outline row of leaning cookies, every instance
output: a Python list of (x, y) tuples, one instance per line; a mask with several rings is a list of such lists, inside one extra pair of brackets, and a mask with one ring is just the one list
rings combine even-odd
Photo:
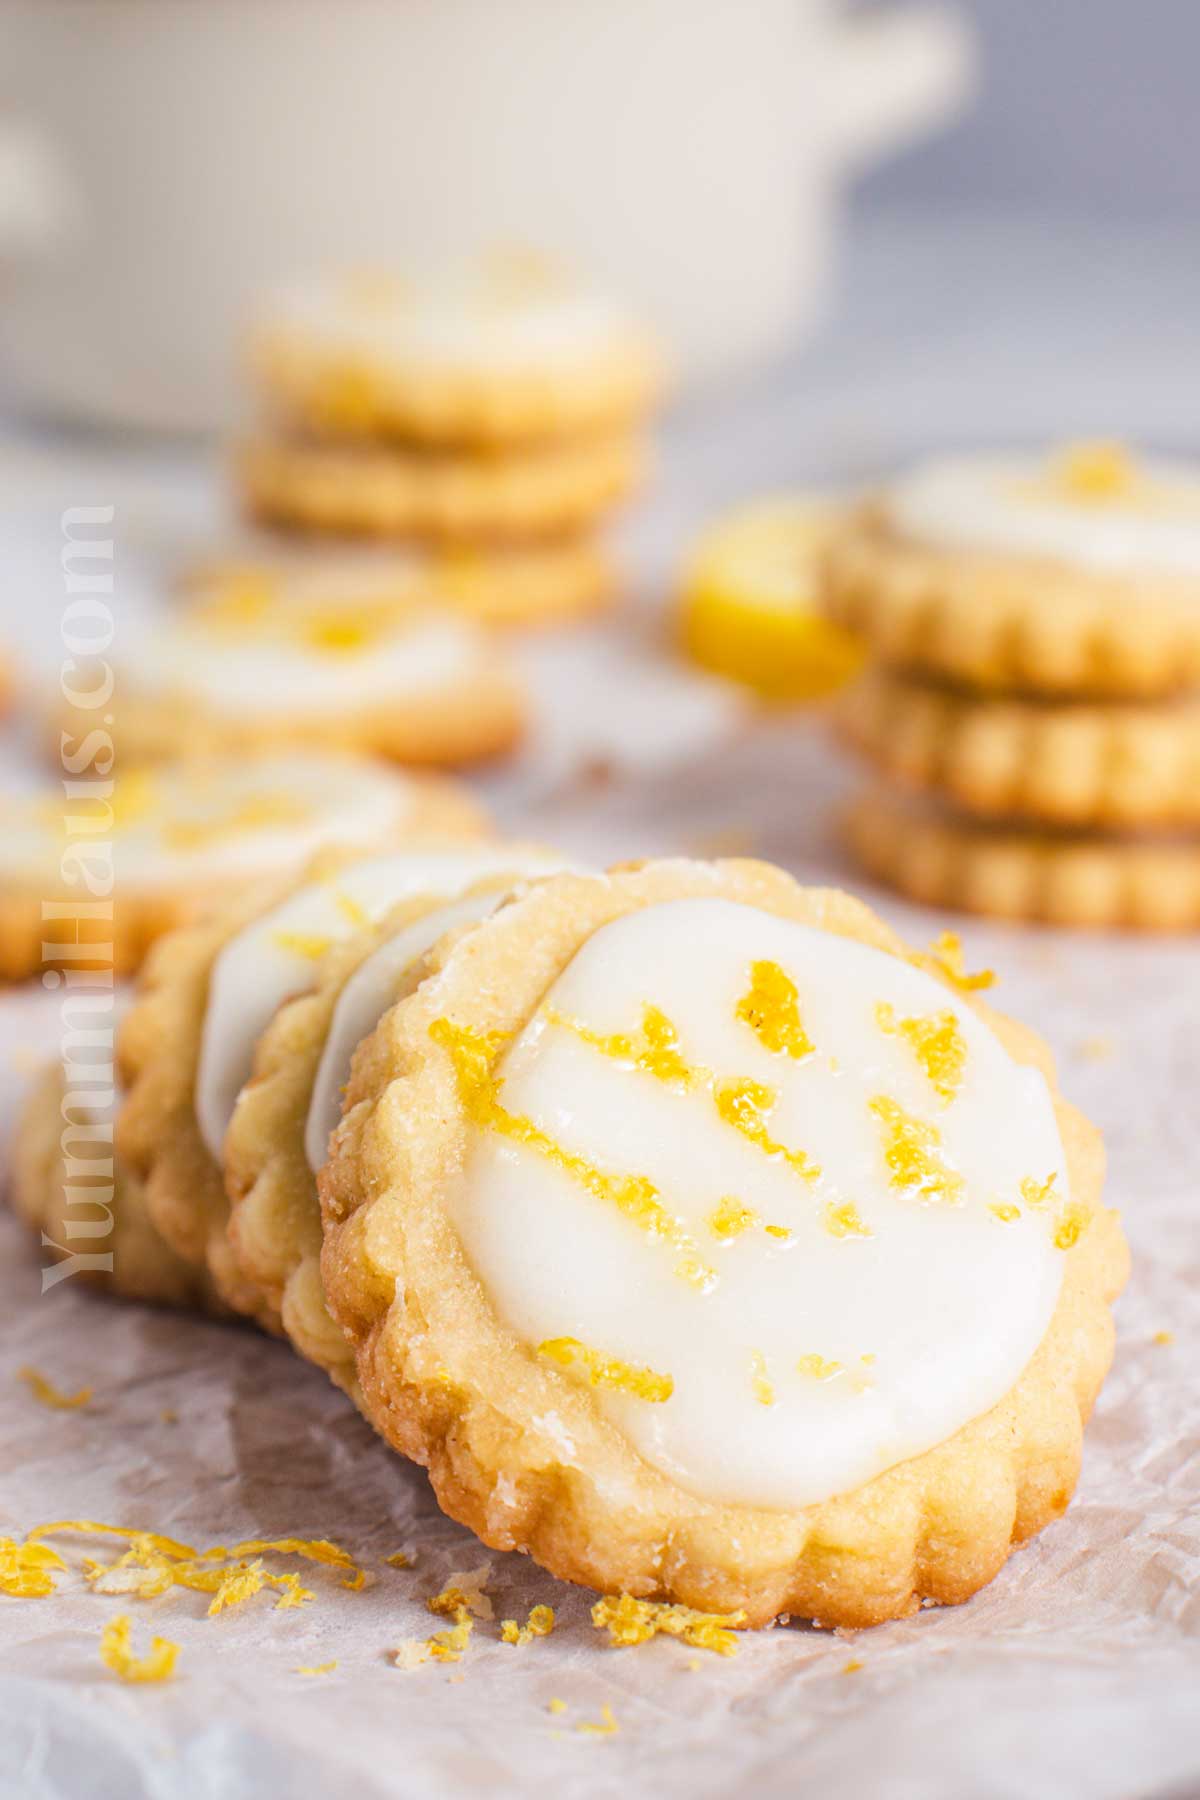
[[(1085, 1422), (1112, 1355), (1110, 1304), (1126, 1275), (1118, 1219), (1102, 1205), (1099, 1134), (1059, 1096), (1047, 1050), (1034, 1035), (986, 1008), (954, 955), (918, 956), (851, 896), (803, 887), (768, 863), (667, 860), (579, 874), (536, 846), (409, 841), (367, 856), (344, 852), (273, 892), (248, 894), (162, 940), (122, 1031), (112, 1284), (141, 1298), (195, 1301), (256, 1319), (330, 1373), (395, 1449), (427, 1468), (440, 1506), (495, 1548), (524, 1550), (552, 1573), (634, 1603), (681, 1603), (737, 1627), (788, 1615), (852, 1627), (967, 1598), (1070, 1501)], [(17, 1138), (17, 1208), (52, 1240), (80, 1193), (62, 1180), (57, 1075), (33, 1092)]]
[(848, 824), (853, 845), (866, 869), (916, 899), (1004, 916), (1065, 924), (1171, 930), (1200, 927), (1200, 468), (1176, 461), (1138, 456), (1117, 444), (1090, 444), (1046, 455), (963, 455), (922, 464), (890, 483), (854, 512), (830, 542), (824, 594), (831, 618), (861, 635), (871, 662), (838, 706), (839, 728), (882, 777), (855, 805)]

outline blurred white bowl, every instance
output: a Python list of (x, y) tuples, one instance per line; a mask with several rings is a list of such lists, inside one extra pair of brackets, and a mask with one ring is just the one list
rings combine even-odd
[(969, 89), (969, 46), (957, 15), (936, 5), (899, 4), (851, 19), (835, 0), (286, 0), (0, 0), (4, 89), (22, 108), (0, 120), (0, 344), (5, 382), (38, 411), (97, 422), (187, 429), (228, 423), (237, 384), (232, 344), (252, 293), (282, 278), (343, 265), (446, 265), (499, 242), (531, 244), (566, 258), (646, 310), (666, 333), (685, 383), (733, 371), (792, 342), (814, 318), (827, 291), (840, 183), (854, 168), (947, 119)]

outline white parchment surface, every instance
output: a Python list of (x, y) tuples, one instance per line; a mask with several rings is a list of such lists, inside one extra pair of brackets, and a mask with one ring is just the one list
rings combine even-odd
[[(99, 1597), (73, 1572), (51, 1599), (0, 1601), (0, 1793), (30, 1800), (280, 1794), (389, 1796), (663, 1793), (919, 1797), (1190, 1797), (1200, 1786), (1200, 946), (966, 925), (967, 960), (1001, 970), (997, 1003), (1037, 1024), (1055, 1044), (1067, 1093), (1105, 1126), (1110, 1155), (1109, 1197), (1122, 1207), (1135, 1255), (1134, 1281), (1119, 1307), (1119, 1356), (1090, 1432), (1075, 1504), (970, 1604), (849, 1637), (789, 1626), (746, 1638), (729, 1661), (666, 1640), (616, 1651), (590, 1627), (590, 1596), (555, 1582), (518, 1556), (489, 1554), (437, 1512), (424, 1477), (384, 1447), (319, 1372), (255, 1333), (103, 1301), (67, 1282), (41, 1296), (38, 1252), (9, 1220), (0, 1228), (0, 1534), (75, 1515), (155, 1528), (195, 1545), (287, 1535), (336, 1537), (369, 1571), (365, 1589), (349, 1593), (325, 1570), (305, 1574), (317, 1597), (303, 1610), (276, 1612), (267, 1593), (210, 1620), (205, 1596), (177, 1590), (150, 1602)], [(745, 733), (690, 771), (578, 785), (522, 813), (522, 827), (599, 859), (651, 849), (766, 853), (813, 880), (847, 880), (828, 822), (847, 777), (811, 725), (780, 724)], [(549, 1602), (559, 1617), (554, 1635), (514, 1649), (481, 1621), (460, 1662), (397, 1670), (388, 1649), (440, 1626), (423, 1608), (451, 1572), (487, 1564), (497, 1620)], [(124, 1686), (99, 1662), (99, 1632), (118, 1610), (132, 1613), (137, 1650), (157, 1632), (181, 1644), (176, 1676), (161, 1687)], [(56, 1027), (52, 997), (25, 990), (0, 1000), (6, 1099)], [(35, 1364), (67, 1391), (89, 1383), (95, 1398), (78, 1412), (47, 1411), (16, 1377), (19, 1364)], [(928, 941), (945, 920), (867, 892), (913, 941)], [(605, 1736), (579, 1729), (608, 1705), (619, 1729)], [(404, 1548), (414, 1565), (399, 1571), (382, 1560)]]

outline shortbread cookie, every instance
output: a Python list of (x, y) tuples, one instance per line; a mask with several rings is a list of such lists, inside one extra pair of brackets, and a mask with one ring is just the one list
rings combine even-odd
[(1156, 703), (1034, 700), (1012, 695), (982, 695), (876, 666), (840, 698), (836, 717), (842, 735), (890, 779), (939, 794), (971, 814), (1088, 827), (1200, 826), (1200, 699), (1163, 700)]
[[(470, 620), (430, 607), (398, 609), (391, 602), (313, 606), (277, 601), (250, 606), (241, 601), (209, 596), (129, 638), (118, 669), (120, 753), (129, 760), (145, 760), (227, 752), (261, 752), (289, 745), (368, 752), (416, 766), (453, 767), (508, 752), (524, 731), (525, 695), (508, 661)], [(67, 723), (81, 734), (93, 721), (75, 713)]]
[(604, 435), (505, 451), (414, 449), (400, 446), (324, 444), (311, 440), (261, 436), (243, 443), (236, 457), (236, 478), (248, 513), (263, 523), (308, 531), (402, 540), (521, 540), (578, 531), (591, 525), (634, 490), (643, 476), (644, 448), (635, 437)]
[(8, 1198), (15, 1212), (38, 1234), (49, 1281), (79, 1280), (130, 1299), (221, 1313), (225, 1312), (204, 1266), (180, 1259), (163, 1240), (150, 1219), (141, 1184), (112, 1147), (112, 1106), (96, 1110), (94, 1089), (68, 1097), (62, 1069), (57, 1062), (46, 1069), (31, 1088), (14, 1133)]
[[(57, 788), (7, 803), (0, 833), (0, 977), (18, 980), (44, 965), (97, 963), (123, 976), (137, 967), (151, 942), (239, 883), (299, 870), (322, 845), (386, 842), (429, 813), (431, 789), (379, 764), (350, 756), (292, 754), (250, 759), (221, 758), (151, 770), (134, 766), (114, 776), (95, 772), (112, 766), (111, 747), (92, 757), (84, 774), (66, 775)], [(454, 794), (437, 789), (436, 811), (453, 820), (476, 817), (471, 802)], [(63, 749), (78, 772), (84, 730), (67, 736)]]
[(420, 283), (376, 272), (345, 276), (278, 294), (263, 307), (251, 343), (252, 373), (267, 406), (291, 427), (340, 438), (387, 438), (434, 444), (512, 445), (533, 439), (622, 428), (646, 413), (662, 387), (662, 356), (654, 337), (624, 308), (604, 295), (588, 292), (527, 253), (491, 257), (474, 269)]
[(909, 800), (884, 786), (863, 794), (848, 812), (846, 827), (851, 846), (870, 875), (929, 905), (1066, 926), (1172, 931), (1200, 929), (1200, 834), (1189, 837), (1044, 830), (971, 819)]
[(358, 1050), (344, 1113), (319, 1179), (325, 1226), (323, 1271), (332, 1309), (352, 1337), (367, 1416), (396, 1447), (427, 1466), (441, 1506), (495, 1547), (524, 1549), (556, 1574), (612, 1592), (664, 1598), (762, 1623), (782, 1613), (852, 1627), (963, 1599), (995, 1574), (1013, 1547), (1064, 1511), (1079, 1469), (1081, 1429), (1112, 1355), (1109, 1303), (1125, 1276), (1126, 1252), (1116, 1216), (1101, 1208), (1099, 1135), (1053, 1092), (1049, 1055), (1037, 1039), (968, 998), (847, 895), (803, 888), (767, 864), (665, 862), (594, 878), (554, 877), (430, 954), (424, 978)]
[(746, 505), (706, 529), (693, 549), (684, 575), (678, 627), (685, 652), (700, 666), (738, 680), (768, 700), (786, 702), (816, 698), (841, 686), (861, 665), (861, 652), (850, 635), (824, 617), (818, 605), (821, 562), (840, 513), (829, 501), (813, 496), (780, 497)]
[(1200, 683), (1200, 466), (1160, 461), (1137, 462), (1116, 447), (1081, 447), (1048, 460), (1013, 456), (962, 457), (926, 464), (893, 482), (834, 539), (826, 562), (826, 604), (832, 618), (869, 639), (873, 653), (883, 660), (978, 685), (1067, 695), (1158, 696)]
[(612, 560), (593, 538), (578, 535), (503, 546), (452, 545), (433, 553), (436, 593), (484, 625), (499, 629), (566, 625), (607, 612), (619, 595), (619, 580)]
[(450, 608), (487, 627), (534, 626), (571, 621), (603, 610), (614, 597), (615, 580), (611, 563), (597, 543), (581, 536), (524, 545), (444, 547), (440, 552), (398, 547), (306, 544), (302, 549), (290, 541), (254, 542), (191, 568), (180, 585), (191, 603), (249, 623), (278, 606), (293, 606), (320, 615), (341, 609), (373, 615), (392, 606), (403, 616), (415, 607)]
[(519, 880), (561, 870), (562, 859), (530, 845), (506, 844), (499, 853), (504, 867), (496, 871), (496, 851), (484, 853), (493, 870), (478, 881), (470, 858), (432, 871), (427, 892), (402, 900), (376, 929), (368, 928), (332, 948), (318, 961), (314, 988), (284, 1002), (258, 1040), (251, 1076), (238, 1094), (223, 1146), (224, 1175), (231, 1205), (230, 1238), (240, 1273), (259, 1293), (261, 1306), (275, 1311), (294, 1346), (345, 1386), (353, 1382), (353, 1352), (326, 1309), (320, 1275), (321, 1224), (315, 1174), (325, 1160), (329, 1134), (337, 1122), (355, 1048), (404, 989), (407, 973), (445, 933), (474, 922), (496, 908)]
[(471, 882), (508, 871), (511, 853), (502, 843), (409, 842), (365, 859), (329, 861), (289, 888), (249, 893), (218, 914), (172, 934), (158, 944), (145, 966), (138, 998), (120, 1029), (118, 1051), (126, 1097), (117, 1121), (118, 1147), (146, 1188), (151, 1218), (173, 1248), (188, 1261), (207, 1261), (211, 1275), (228, 1304), (277, 1330), (279, 1311), (257, 1279), (246, 1279), (227, 1234), (229, 1207), (222, 1171), (223, 1145), (239, 1093), (252, 1073), (257, 1041), (284, 1000), (312, 989), (327, 953), (366, 927), (376, 924), (404, 902), (459, 891)]

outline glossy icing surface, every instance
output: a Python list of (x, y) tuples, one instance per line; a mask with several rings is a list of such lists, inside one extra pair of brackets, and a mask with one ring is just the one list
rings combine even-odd
[[(404, 973), (448, 931), (488, 916), (510, 890), (506, 883), (436, 907), (383, 941), (349, 978), (337, 1000), (315, 1080), (306, 1124), (305, 1141), (307, 1159), (314, 1174), (325, 1160), (329, 1136), (341, 1116), (342, 1094), (350, 1077), (352, 1057), (360, 1041), (369, 1034), (394, 1000)], [(558, 859), (524, 852), (510, 857), (508, 869), (515, 877), (551, 873), (563, 866)]]
[(285, 332), (319, 352), (352, 352), (372, 363), (450, 370), (478, 367), (497, 372), (559, 365), (616, 349), (636, 335), (634, 323), (624, 309), (606, 296), (582, 289), (531, 257), (491, 258), (475, 269), (452, 271), (421, 284), (381, 272), (295, 288), (279, 295), (265, 326)]
[(883, 497), (884, 512), (894, 528), (923, 541), (956, 548), (1044, 557), (1100, 573), (1200, 577), (1200, 466), (1162, 459), (1135, 459), (1116, 447), (1083, 447), (1050, 459), (1005, 455), (955, 457), (922, 464), (890, 485)]
[(989, 1028), (953, 993), (914, 966), (867, 946), (725, 900), (688, 899), (651, 906), (598, 929), (556, 979), (531, 1022), (510, 1045), (475, 1041), (444, 1020), (432, 1032), (451, 1051), (473, 1134), (468, 1163), (449, 1200), (464, 1247), (502, 1319), (542, 1358), (593, 1389), (598, 1404), (648, 1461), (706, 1500), (792, 1509), (847, 1490), (939, 1442), (1006, 1394), (1043, 1337), (1060, 1291), (1063, 1249), (1076, 1231), (1052, 1101), (1040, 1072), (1014, 1063)]
[(254, 759), (217, 759), (120, 774), (106, 798), (108, 783), (89, 779), (71, 799), (59, 793), (12, 806), (0, 834), (0, 872), (43, 876), (69, 849), (110, 844), (118, 894), (122, 884), (151, 891), (230, 876), (264, 874), (301, 864), (326, 843), (368, 844), (396, 831), (411, 810), (413, 789), (407, 777), (366, 759), (298, 753)]
[(475, 844), (458, 847), (417, 847), (352, 863), (327, 880), (308, 883), (232, 937), (215, 959), (210, 979), (195, 1088), (195, 1107), (203, 1141), (214, 1159), (220, 1161), (223, 1140), (240, 1089), (250, 1074), (256, 1040), (283, 999), (312, 987), (323, 956), (332, 944), (381, 919), (399, 902), (413, 895), (456, 893), (487, 876), (506, 873), (512, 867), (512, 850), (500, 844)]
[(447, 689), (481, 671), (487, 656), (487, 640), (467, 618), (446, 611), (394, 605), (377, 595), (331, 590), (324, 604), (302, 603), (246, 582), (187, 609), (167, 624), (142, 633), (126, 649), (122, 670), (134, 689), (198, 700), (206, 709), (227, 714), (347, 713), (359, 707)]

